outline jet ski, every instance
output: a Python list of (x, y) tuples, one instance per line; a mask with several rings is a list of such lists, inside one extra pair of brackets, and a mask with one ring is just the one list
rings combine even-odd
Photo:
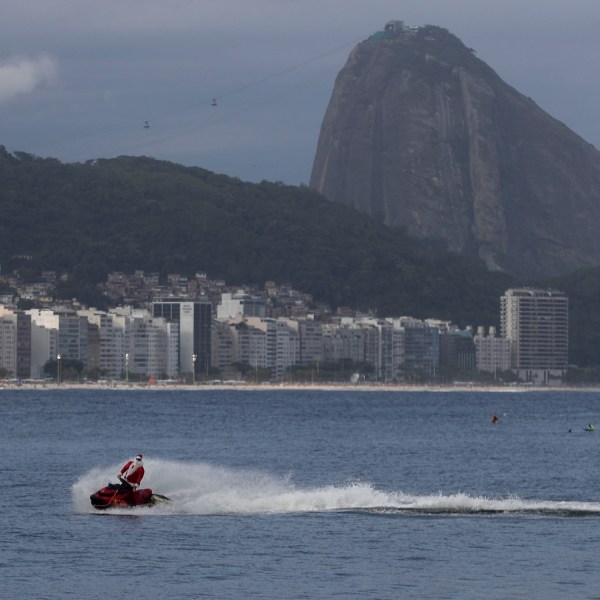
[(107, 486), (90, 495), (90, 500), (93, 507), (100, 510), (111, 508), (130, 508), (140, 506), (144, 506), (148, 507), (160, 503), (170, 502), (169, 498), (163, 495), (153, 493), (152, 489), (146, 488), (133, 491), (124, 489), (118, 484), (109, 483)]

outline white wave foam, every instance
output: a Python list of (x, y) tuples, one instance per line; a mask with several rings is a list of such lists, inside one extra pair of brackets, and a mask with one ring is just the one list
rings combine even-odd
[[(203, 463), (193, 463), (149, 459), (145, 461), (146, 476), (142, 484), (174, 500), (171, 504), (157, 505), (151, 509), (135, 509), (136, 514), (160, 515), (169, 514), (207, 515), (216, 514), (254, 514), (341, 511), (410, 512), (459, 514), (504, 512), (513, 513), (600, 514), (600, 503), (587, 502), (525, 500), (517, 497), (493, 498), (471, 496), (465, 493), (447, 495), (441, 494), (415, 496), (399, 491), (382, 491), (365, 482), (352, 482), (344, 485), (298, 488), (290, 476), (278, 477), (259, 471), (229, 468)], [(89, 501), (90, 494), (116, 478), (120, 464), (102, 468), (95, 468), (81, 476), (71, 488), (76, 512), (95, 512)], [(132, 511), (112, 510), (112, 514)]]

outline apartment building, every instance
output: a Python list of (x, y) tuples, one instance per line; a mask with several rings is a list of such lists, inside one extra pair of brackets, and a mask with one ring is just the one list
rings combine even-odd
[(220, 303), (217, 307), (217, 318), (222, 320), (225, 319), (233, 319), (237, 317), (255, 317), (264, 318), (266, 315), (266, 303), (265, 299), (255, 295), (251, 295), (241, 290), (235, 293), (222, 293)]
[(440, 349), (440, 366), (455, 370), (466, 371), (476, 370), (476, 349), (471, 329), (460, 330), (456, 328), (440, 333), (439, 339)]
[(479, 326), (476, 334), (473, 338), (476, 350), (476, 366), (477, 370), (493, 373), (500, 371), (506, 371), (511, 369), (511, 358), (512, 340), (497, 336), (496, 327), (490, 327), (486, 336), (485, 329), (486, 328)]
[(564, 378), (568, 361), (568, 298), (561, 291), (530, 288), (516, 288), (507, 290), (501, 298), (501, 335), (512, 342), (511, 357), (511, 366), (522, 381), (530, 381), (537, 384), (545, 384)]
[(151, 305), (154, 318), (162, 318), (169, 323), (177, 323), (179, 335), (178, 354), (178, 373), (207, 374), (211, 364), (212, 305), (208, 302), (174, 301), (155, 302)]
[(130, 350), (130, 338), (131, 332), (130, 317), (91, 309), (77, 311), (78, 315), (86, 318), (89, 324), (88, 339), (88, 368), (97, 369), (103, 374), (111, 379), (120, 378), (126, 368), (126, 356)]
[(323, 335), (321, 323), (315, 321), (311, 319), (304, 319), (295, 321), (299, 337), (300, 346), (299, 349), (299, 364), (303, 366), (308, 366), (323, 362)]
[(16, 325), (9, 316), (0, 316), (0, 370), (4, 371), (9, 377), (16, 377), (16, 350), (17, 342)]
[(77, 315), (75, 311), (64, 309), (57, 311), (46, 309), (31, 309), (26, 312), (31, 320), (31, 372), (33, 377), (40, 378), (44, 376), (43, 368), (48, 360), (54, 360), (67, 359), (80, 361), (84, 368), (88, 368), (88, 322), (86, 317)]
[(346, 359), (359, 363), (365, 362), (365, 352), (364, 335), (363, 330), (352, 324), (347, 323), (345, 324), (326, 324), (322, 325), (322, 330), (323, 360), (326, 362), (335, 362)]
[(13, 377), (21, 379), (31, 378), (31, 321), (30, 316), (19, 310), (12, 310), (0, 304), (0, 367)]
[(396, 329), (402, 330), (403, 354), (402, 360), (399, 370), (401, 376), (409, 379), (419, 375), (432, 376), (436, 374), (439, 366), (439, 331), (438, 327), (411, 317), (402, 317), (395, 319), (390, 319)]
[(266, 368), (271, 369), (272, 377), (275, 381), (281, 381), (284, 377), (287, 370), (293, 365), (298, 364), (300, 350), (299, 335), (295, 328), (291, 325), (287, 319), (278, 319), (251, 317), (246, 320), (250, 327), (258, 330), (264, 333), (266, 345)]

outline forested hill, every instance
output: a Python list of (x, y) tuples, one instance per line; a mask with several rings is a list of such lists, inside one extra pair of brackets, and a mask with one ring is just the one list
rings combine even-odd
[[(0, 145), (0, 264), (4, 274), (16, 269), (32, 279), (44, 269), (69, 272), (71, 291), (83, 299), (113, 270), (131, 272), (136, 269), (191, 275), (203, 270), (212, 278), (224, 278), (230, 285), (246, 283), (261, 285), (267, 280), (291, 283), (294, 287), (313, 294), (317, 301), (374, 311), (383, 316), (407, 315), (449, 319), (461, 325), (494, 324), (499, 318), (499, 298), (507, 287), (519, 283), (500, 273), (490, 273), (478, 263), (415, 240), (398, 229), (389, 228), (352, 209), (327, 201), (307, 188), (270, 183), (252, 184), (211, 172), (147, 158), (122, 157), (79, 164), (67, 164), (22, 153), (10, 154)], [(570, 361), (584, 365), (600, 363), (600, 305), (597, 300), (600, 287), (600, 269), (583, 271), (547, 283), (568, 293), (571, 310)]]
[(198, 168), (190, 168), (149, 158), (124, 157), (66, 165), (54, 159), (43, 159), (23, 153), (10, 154), (0, 146), (0, 262), (4, 273), (16, 268), (29, 270), (34, 275), (44, 269), (68, 272), (77, 285), (83, 286), (106, 280), (107, 273), (116, 269), (131, 273), (135, 269), (192, 275), (196, 270), (205, 271), (212, 278), (224, 278), (229, 284), (262, 284), (267, 280), (290, 283), (296, 288), (314, 294), (315, 300), (367, 310), (376, 310), (379, 315), (408, 315), (449, 319), (462, 324), (492, 324), (498, 320), (499, 297), (510, 282), (506, 276), (490, 273), (480, 264), (414, 240), (397, 229), (388, 228), (355, 211), (327, 201), (307, 188), (265, 182), (253, 184)]

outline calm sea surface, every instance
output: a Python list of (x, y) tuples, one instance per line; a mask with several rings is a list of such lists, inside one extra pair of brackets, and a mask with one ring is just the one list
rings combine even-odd
[[(189, 391), (7, 390), (0, 390), (0, 469), (3, 493), (0, 503), (0, 599), (234, 598), (295, 599), (361, 598), (368, 599), (543, 599), (600, 598), (600, 396), (582, 392), (465, 393), (461, 392)], [(88, 495), (112, 480), (125, 459), (143, 451), (146, 470), (145, 485), (174, 499), (170, 506), (101, 512), (91, 509)], [(595, 434), (583, 431), (588, 422), (599, 426)], [(492, 412), (501, 417), (499, 426), (490, 423)]]

